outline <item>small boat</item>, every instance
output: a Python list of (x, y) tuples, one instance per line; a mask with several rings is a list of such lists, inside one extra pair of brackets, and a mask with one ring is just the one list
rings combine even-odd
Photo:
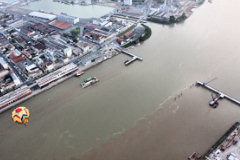
[(201, 155), (201, 154), (194, 152), (188, 157), (188, 160), (200, 160), (202, 156)]
[(76, 72), (75, 77), (78, 77), (82, 75), (83, 73), (84, 75), (84, 72), (80, 70)]
[(98, 82), (100, 81), (95, 77), (90, 77), (88, 78), (81, 83), (82, 88), (85, 88), (89, 86)]

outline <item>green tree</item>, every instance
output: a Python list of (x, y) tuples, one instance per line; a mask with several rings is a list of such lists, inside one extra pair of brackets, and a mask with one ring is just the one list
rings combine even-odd
[(171, 23), (175, 23), (176, 21), (176, 20), (174, 16), (170, 16), (169, 22)]

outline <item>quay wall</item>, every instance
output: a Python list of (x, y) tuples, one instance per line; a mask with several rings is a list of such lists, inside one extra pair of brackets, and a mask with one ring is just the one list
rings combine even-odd
[(221, 137), (219, 138), (221, 139), (217, 140), (217, 141), (204, 155), (203, 153), (202, 160), (206, 158), (205, 157), (209, 156), (209, 154), (210, 154), (215, 150), (216, 150), (219, 145), (224, 142), (229, 135), (240, 125), (240, 122), (235, 122), (230, 129), (227, 130), (225, 134)]

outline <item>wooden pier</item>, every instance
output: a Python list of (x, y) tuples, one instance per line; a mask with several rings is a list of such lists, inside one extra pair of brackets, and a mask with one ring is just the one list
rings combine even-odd
[(196, 84), (201, 86), (217, 94), (219, 94), (221, 99), (225, 98), (234, 103), (238, 105), (240, 105), (240, 101), (222, 92), (221, 92), (218, 90), (210, 86), (205, 83), (199, 81), (198, 80)]
[(141, 61), (144, 59), (142, 58), (137, 56), (131, 53), (126, 51), (119, 48), (115, 48), (115, 50), (121, 53), (122, 53), (127, 55), (133, 58), (124, 62), (124, 63), (126, 66), (137, 60)]

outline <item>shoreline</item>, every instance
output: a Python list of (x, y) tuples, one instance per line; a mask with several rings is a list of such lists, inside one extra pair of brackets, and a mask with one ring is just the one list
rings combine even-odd
[(219, 147), (219, 145), (223, 143), (227, 138), (227, 136), (228, 138), (231, 133), (232, 135), (232, 133), (240, 124), (240, 122), (235, 122), (220, 138), (209, 148), (207, 152), (203, 154), (202, 159), (202, 160), (207, 157), (215, 150)]
[(170, 16), (168, 20), (159, 18), (153, 16), (147, 17), (147, 21), (159, 24), (166, 25), (171, 25), (178, 24), (183, 22), (187, 19), (192, 15), (194, 11), (192, 11), (193, 9), (198, 8), (204, 4), (205, 0), (201, 0), (198, 4), (197, 6), (193, 7), (188, 11), (186, 12), (182, 12), (184, 13), (180, 16), (176, 18), (174, 17), (176, 16)]
[[(13, 103), (12, 103), (1, 109), (0, 110), (0, 114), (4, 113), (4, 112), (9, 110), (15, 106), (28, 100), (35, 96), (36, 96), (46, 91), (63, 82), (73, 77), (76, 73), (75, 72), (73, 73), (54, 82), (49, 84), (49, 85), (41, 89), (36, 90), (36, 92), (34, 89), (33, 93), (32, 93), (21, 99), (16, 101)], [(85, 72), (86, 71), (92, 68), (97, 66), (97, 65), (102, 63), (103, 62), (112, 58), (117, 55), (114, 55), (113, 57), (96, 62), (88, 66), (86, 66), (80, 69)]]

